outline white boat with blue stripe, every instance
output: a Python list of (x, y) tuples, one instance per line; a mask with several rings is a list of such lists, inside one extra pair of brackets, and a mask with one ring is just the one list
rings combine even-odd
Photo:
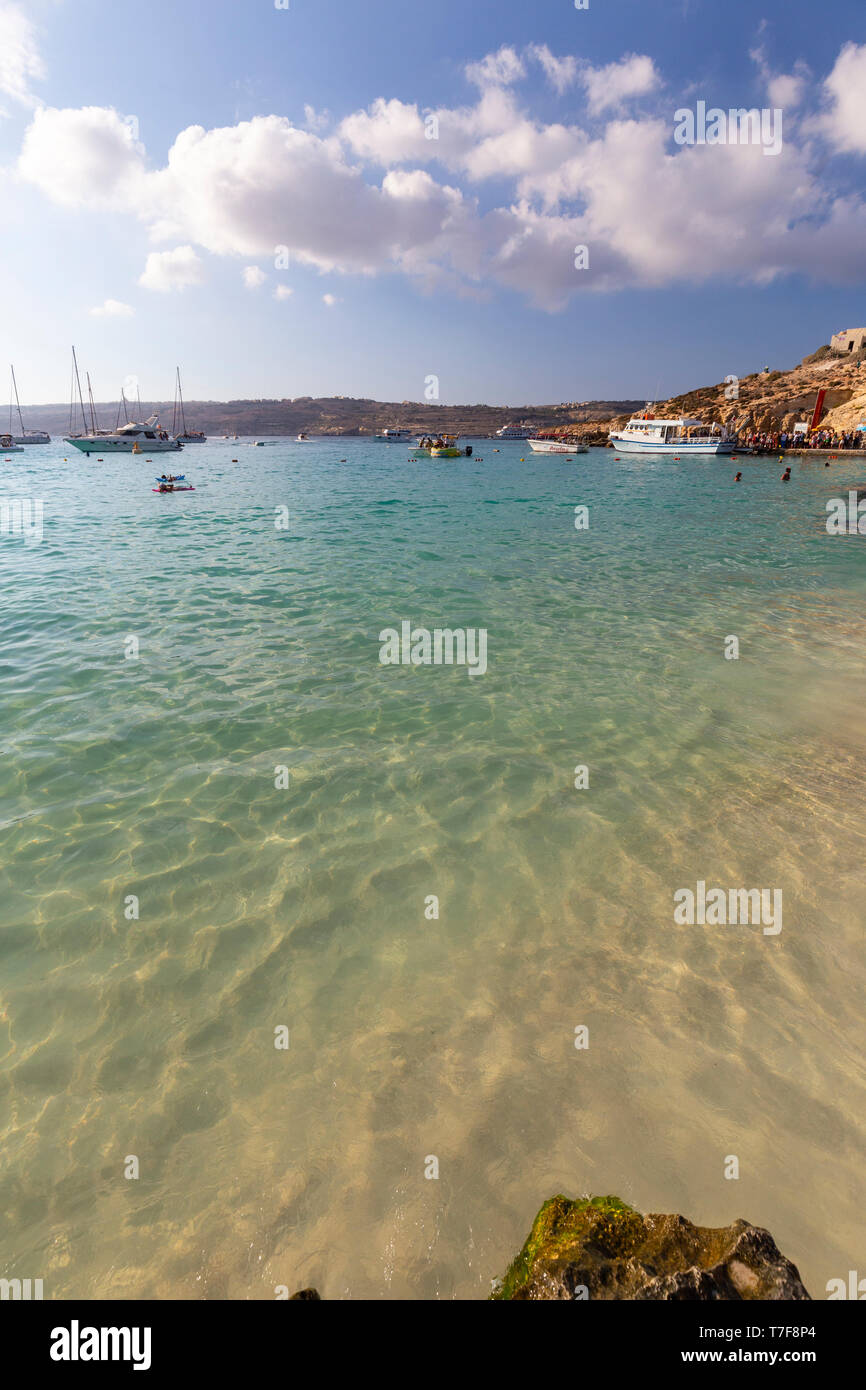
[(674, 418), (656, 418), (648, 407), (640, 416), (633, 417), (623, 429), (609, 431), (609, 438), (614, 447), (623, 453), (672, 454), (679, 456), (690, 454), (711, 455), (731, 453), (736, 447), (737, 439), (718, 424), (706, 425), (701, 421), (684, 417)]

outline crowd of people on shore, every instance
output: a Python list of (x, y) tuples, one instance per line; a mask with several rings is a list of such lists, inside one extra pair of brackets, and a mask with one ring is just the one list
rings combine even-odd
[(782, 431), (770, 432), (742, 431), (736, 436), (739, 448), (771, 452), (784, 452), (787, 448), (806, 449), (826, 449), (855, 450), (864, 447), (864, 433), (858, 430), (843, 432), (826, 429), (819, 429), (807, 434)]

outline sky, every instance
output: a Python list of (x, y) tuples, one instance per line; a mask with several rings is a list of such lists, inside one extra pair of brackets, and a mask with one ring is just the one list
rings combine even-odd
[[(72, 342), (102, 401), (137, 382), (144, 400), (171, 398), (178, 363), (188, 399), (278, 398), (329, 395), (511, 405), (614, 398), (655, 399), (760, 369), (789, 367), (840, 329), (866, 325), (866, 9), (862, 0), (839, 0), (820, 8), (801, 0), (610, 0), (371, 0), (40, 0), (0, 4), (0, 160), (4, 189), (0, 278), (5, 338), (24, 403), (67, 401)], [(765, 125), (740, 131), (714, 116), (700, 141), (700, 104), (705, 110), (758, 109)]]

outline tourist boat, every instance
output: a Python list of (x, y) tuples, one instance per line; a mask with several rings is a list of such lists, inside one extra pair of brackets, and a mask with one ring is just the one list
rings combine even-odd
[(568, 443), (559, 439), (539, 437), (531, 437), (528, 441), (531, 449), (535, 452), (539, 453), (565, 455), (571, 456), (580, 453), (588, 452), (588, 445), (579, 442), (573, 443)]
[(18, 451), (23, 451), (23, 446), (15, 442), (11, 434), (5, 433), (0, 436), (0, 451), (6, 453)]
[(437, 436), (424, 436), (420, 437), (416, 448), (412, 451), (411, 458), (417, 459), (426, 457), (437, 458), (447, 458), (468, 457), (472, 456), (472, 447), (468, 445), (465, 449), (457, 446), (458, 434), (441, 434)]
[(609, 439), (616, 449), (625, 453), (661, 453), (681, 456), (687, 454), (715, 455), (730, 454), (736, 447), (736, 437), (728, 434), (719, 424), (706, 425), (701, 421), (684, 417), (672, 418), (655, 418), (649, 404), (643, 413), (630, 419), (624, 429), (609, 431)]
[(180, 442), (159, 426), (158, 414), (153, 414), (144, 422), (130, 422), (112, 432), (92, 430), (88, 433), (66, 437), (63, 441), (88, 454), (93, 452), (106, 453), (123, 452), (148, 453), (182, 449)]
[(303, 432), (296, 437), (296, 442), (311, 442), (307, 434)]
[[(14, 366), (10, 366), (11, 376), (11, 382), (9, 416), (9, 433), (15, 445), (28, 445), (49, 443), (51, 438), (47, 432), (40, 430), (26, 429), (23, 420), (14, 370)], [(13, 395), (18, 418), (20, 430), (20, 435), (12, 435), (12, 403)]]
[(505, 440), (528, 440), (534, 433), (533, 427), (529, 426), (509, 424), (496, 431), (495, 437)]
[[(187, 430), (179, 367), (176, 367), (176, 388), (172, 429), (171, 434), (182, 444), (207, 442), (207, 436), (201, 431)], [(179, 412), (181, 429), (179, 433), (177, 429), (178, 419)]]
[(401, 442), (411, 437), (412, 431), (407, 428), (387, 428), (373, 436), (377, 440), (392, 442)]

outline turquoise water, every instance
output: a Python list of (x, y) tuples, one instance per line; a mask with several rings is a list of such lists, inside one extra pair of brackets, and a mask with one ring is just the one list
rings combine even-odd
[[(253, 449), (241, 441), (187, 447), (181, 460), (197, 491), (167, 498), (150, 492), (163, 461), (64, 459), (62, 442), (9, 457), (1, 493), (44, 500), (42, 543), (3, 535), (0, 983), (0, 1274), (44, 1278), (47, 1297), (273, 1298), (275, 1286), (316, 1285), (326, 1298), (485, 1297), (551, 1193), (614, 1192), (646, 1211), (676, 1210), (705, 1225), (746, 1217), (770, 1228), (816, 1297), (862, 1255), (864, 845), (862, 682), (866, 611), (866, 539), (827, 536), (824, 503), (866, 476), (866, 463), (798, 461), (785, 487), (776, 461), (629, 459), (598, 449), (569, 463), (479, 441), (476, 459), (408, 464), (406, 446), (340, 440)], [(378, 633), (406, 618), (416, 626), (487, 629), (489, 669), (381, 666)], [(783, 889), (784, 928), (675, 926), (672, 894), (702, 879), (715, 886)], [(724, 660), (727, 636), (739, 637), (740, 660)], [(589, 506), (589, 530), (573, 526), (578, 504)], [(725, 1180), (726, 1156), (738, 1156), (740, 1179)], [(288, 1050), (273, 1047), (278, 1025), (291, 1030)], [(574, 788), (576, 764), (589, 767), (589, 787)], [(574, 1048), (577, 1026), (589, 1027), (589, 1049)]]

